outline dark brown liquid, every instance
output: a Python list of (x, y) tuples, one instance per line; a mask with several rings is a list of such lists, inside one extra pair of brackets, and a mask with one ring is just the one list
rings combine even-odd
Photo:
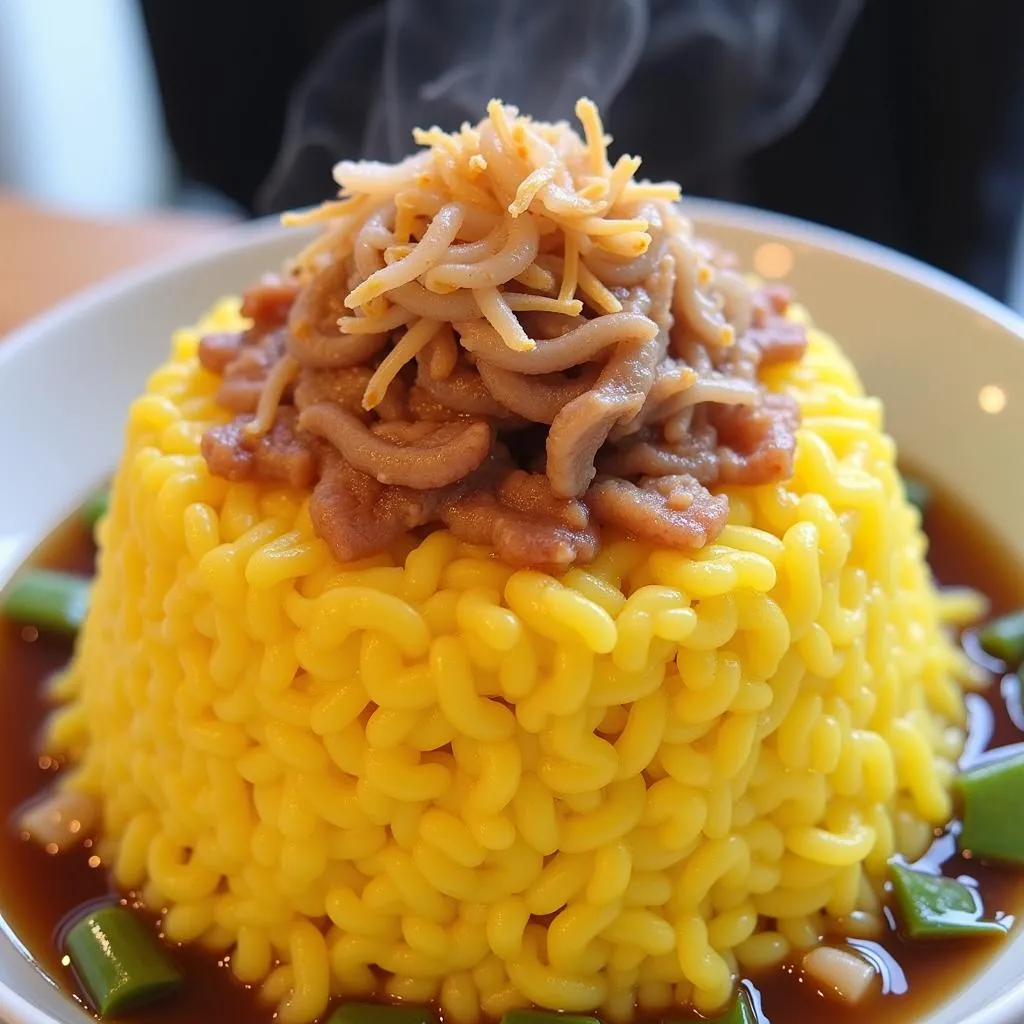
[[(68, 660), (70, 645), (0, 622), (0, 827), (0, 873), (0, 916), (44, 971), (74, 992), (71, 971), (62, 964), (58, 938), (63, 921), (86, 902), (114, 898), (103, 865), (91, 866), (89, 848), (53, 857), (19, 836), (11, 821), (18, 806), (41, 791), (58, 768), (38, 756), (36, 744), (48, 706), (42, 696), (45, 679)], [(797, 967), (774, 970), (745, 981), (763, 1019), (774, 1024), (813, 1024), (869, 1020), (874, 1024), (910, 1024), (963, 985), (998, 948), (998, 942), (964, 940), (914, 946), (892, 933), (881, 942), (855, 942), (881, 969), (886, 993), (866, 1005), (847, 1007), (825, 998)], [(971, 585), (989, 595), (995, 615), (1024, 604), (1024, 574), (955, 501), (943, 496), (930, 507), (926, 523), (931, 542), (930, 562), (941, 583)], [(129, 1019), (136, 1023), (201, 1024), (224, 1021), (240, 1024), (269, 1024), (273, 1014), (250, 991), (237, 983), (221, 961), (199, 949), (181, 948), (174, 954), (188, 981), (180, 994)], [(984, 696), (971, 696), (971, 735), (964, 761), (975, 759), (982, 751), (1024, 741), (1024, 719), (1016, 677), (995, 680)], [(987, 913), (1019, 914), (1024, 907), (1024, 875), (978, 863), (956, 854), (954, 837), (949, 833), (937, 839), (928, 857), (950, 876), (970, 875), (978, 880)], [(84, 572), (92, 571), (93, 549), (86, 531), (72, 522), (40, 551), (35, 564)], [(972, 651), (972, 637), (968, 634), (964, 645)]]

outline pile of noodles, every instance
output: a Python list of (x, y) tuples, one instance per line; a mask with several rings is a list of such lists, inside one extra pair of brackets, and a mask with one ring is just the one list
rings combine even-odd
[[(592, 561), (554, 572), (515, 566), (444, 528), (403, 530), (372, 555), (341, 563), (315, 529), (310, 507), (312, 485), (214, 475), (201, 451), (205, 436), (233, 420), (217, 398), (222, 381), (198, 360), (200, 337), (247, 329), (236, 299), (224, 299), (196, 330), (183, 330), (130, 411), (90, 609), (45, 745), (68, 762), (63, 784), (94, 798), (102, 814), (98, 850), (117, 885), (160, 914), (168, 941), (204, 945), (292, 1024), (313, 1022), (339, 997), (376, 995), (439, 1004), (447, 1020), (471, 1024), (523, 1005), (599, 1013), (610, 1022), (687, 1006), (709, 1013), (727, 1002), (740, 974), (786, 964), (828, 937), (873, 936), (885, 929), (882, 888), (890, 856), (916, 857), (951, 815), (950, 785), (964, 737), (963, 662), (943, 629), (951, 614), (929, 579), (917, 512), (907, 503), (880, 411), (835, 343), (792, 307), (787, 316), (808, 326), (804, 358), (756, 368), (756, 388), (791, 401), (802, 417), (789, 475), (760, 485), (708, 485), (729, 512), (716, 540), (693, 552), (607, 530)], [(346, 246), (374, 265), (346, 295), (353, 325), (408, 329), (377, 366), (365, 403), (372, 406), (404, 359), (429, 342), (450, 362), (454, 317), (443, 304), (473, 299), (479, 338), (517, 360), (540, 351), (507, 314), (515, 302), (567, 316), (583, 301), (594, 317), (618, 315), (610, 268), (648, 259), (655, 221), (672, 223), (671, 189), (633, 183), (631, 162), (600, 173), (605, 141), (591, 130), (558, 158), (595, 164), (594, 185), (568, 193), (556, 174), (508, 180), (506, 199), (524, 211), (499, 239), (483, 215), (468, 242), (418, 240), (419, 253), (459, 244), (492, 250), (525, 281), (514, 291), (435, 263), (434, 290), (406, 278), (416, 217), (434, 217), (484, 160), (497, 181), (516, 151), (492, 109), (489, 129), (454, 135), (450, 166), (436, 157), (449, 143), (393, 168), (341, 167), (340, 178), (361, 194), (322, 211), (328, 230), (298, 261), (310, 280)], [(705, 345), (726, 348), (737, 322), (717, 307), (686, 322), (706, 325)], [(403, 197), (383, 248), (369, 240), (377, 196)], [(683, 230), (665, 238), (680, 273), (701, 271)], [(556, 255), (544, 249), (553, 224), (569, 243)], [(649, 215), (613, 216), (625, 202), (651, 206)], [(512, 231), (529, 235), (521, 263)], [(269, 397), (256, 420), (265, 427), (275, 404)]]
[[(311, 451), (315, 443), (322, 478), (341, 467), (341, 482), (328, 478), (313, 505), (314, 525), (341, 560), (371, 554), (408, 527), (441, 521), (463, 539), (495, 544), (502, 557), (519, 563), (563, 566), (593, 557), (599, 524), (690, 551), (712, 541), (725, 523), (725, 504), (705, 489), (716, 482), (759, 484), (786, 477), (791, 468), (796, 410), (781, 396), (767, 402), (757, 375), (760, 364), (800, 358), (804, 336), (703, 242), (674, 204), (679, 186), (634, 181), (640, 160), (626, 155), (610, 164), (603, 129), (593, 104), (582, 99), (577, 107), (585, 139), (565, 125), (533, 122), (494, 100), (480, 125), (416, 133), (426, 150), (396, 165), (342, 162), (334, 169), (343, 197), (288, 221), (323, 224), (325, 230), (290, 266), (298, 295), (287, 316), (285, 343), (256, 317), (262, 340), (243, 339), (233, 364), (221, 339), (206, 363), (226, 377), (220, 400), (240, 413), (246, 430), (216, 430), (210, 440), (210, 468), (235, 480), (243, 462), (263, 465), (262, 478), (281, 476), (271, 457), (252, 460), (260, 444), (269, 451), (293, 421)], [(481, 491), (497, 492), (488, 509), (504, 521), (527, 513), (523, 505), (545, 506), (547, 532), (569, 539), (544, 547), (497, 543), (497, 529), (480, 526)], [(365, 489), (368, 480), (392, 490), (375, 500), (376, 509), (400, 505), (390, 536), (382, 514), (374, 531), (344, 525), (353, 514), (351, 492)], [(501, 482), (517, 469), (534, 477), (511, 490)], [(253, 379), (254, 348), (270, 367), (263, 380)]]

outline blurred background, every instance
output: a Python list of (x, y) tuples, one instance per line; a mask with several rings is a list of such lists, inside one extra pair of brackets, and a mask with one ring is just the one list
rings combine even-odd
[[(1015, 0), (275, 0), (0, 0), (0, 194), (79, 218), (124, 222), (151, 216), (252, 217), (319, 200), (330, 190), (329, 167), (340, 156), (397, 157), (418, 119), (478, 115), (492, 91), (543, 117), (564, 115), (579, 89), (603, 103), (615, 151), (641, 152), (647, 177), (679, 179), (688, 193), (735, 200), (825, 223), (885, 243), (956, 274), (1024, 311), (1024, 3)], [(15, 244), (0, 232), (0, 251)]]

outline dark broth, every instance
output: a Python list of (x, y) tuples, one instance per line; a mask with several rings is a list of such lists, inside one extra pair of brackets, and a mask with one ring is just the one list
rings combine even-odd
[[(58, 938), (64, 920), (85, 903), (114, 897), (103, 866), (88, 847), (54, 857), (19, 836), (12, 822), (17, 807), (41, 791), (58, 766), (39, 756), (35, 745), (48, 709), (43, 694), (45, 679), (67, 661), (71, 646), (0, 620), (0, 869), (0, 924), (14, 934), (41, 968), (70, 992), (76, 988), (69, 968), (64, 964)], [(858, 1007), (847, 1007), (827, 998), (795, 967), (772, 971), (745, 981), (764, 1020), (776, 1024), (858, 1021), (868, 1013), (873, 1024), (908, 1024), (964, 985), (999, 947), (999, 942), (953, 940), (936, 945), (905, 943), (894, 932), (880, 942), (855, 943), (881, 967), (887, 994)], [(941, 583), (971, 585), (989, 595), (995, 615), (1024, 604), (1024, 574), (956, 500), (940, 494), (929, 509), (925, 523), (931, 542), (930, 562)], [(258, 1002), (254, 992), (237, 983), (221, 959), (200, 949), (185, 947), (174, 954), (189, 982), (178, 996), (122, 1020), (168, 1024), (202, 1024), (224, 1020), (244, 1024), (268, 1024), (273, 1014)], [(971, 699), (971, 750), (995, 748), (1024, 741), (1019, 683), (1008, 676)], [(1023, 905), (1024, 876), (959, 856), (949, 834), (939, 837), (927, 857), (952, 877), (968, 875), (978, 879), (987, 913), (1019, 914)], [(94, 551), (87, 530), (74, 520), (47, 542), (33, 560), (35, 565), (91, 573)], [(686, 1014), (665, 1015), (678, 1020)]]

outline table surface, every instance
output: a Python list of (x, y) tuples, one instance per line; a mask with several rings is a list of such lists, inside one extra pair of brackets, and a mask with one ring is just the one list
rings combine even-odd
[(120, 220), (94, 220), (49, 210), (0, 189), (0, 343), (7, 332), (71, 294), (114, 273), (156, 259), (183, 248), (224, 227), (229, 221), (215, 217), (163, 214)]

